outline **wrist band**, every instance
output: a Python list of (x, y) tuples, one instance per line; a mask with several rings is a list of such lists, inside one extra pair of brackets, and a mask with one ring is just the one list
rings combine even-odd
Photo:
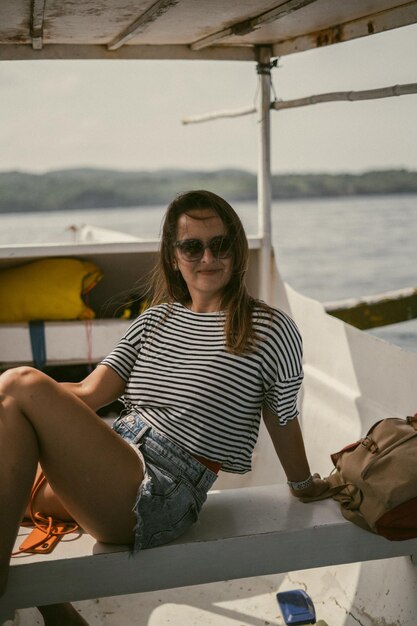
[(310, 476), (306, 479), (302, 481), (297, 482), (291, 481), (287, 481), (288, 486), (292, 489), (298, 491), (296, 490), (301, 490), (310, 487), (313, 483), (313, 477), (310, 473)]

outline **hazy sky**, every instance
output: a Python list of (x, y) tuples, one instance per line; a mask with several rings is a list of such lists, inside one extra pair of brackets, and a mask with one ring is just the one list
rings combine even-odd
[[(89, 166), (131, 170), (169, 168), (212, 169), (234, 167), (257, 171), (257, 124), (255, 116), (183, 126), (180, 119), (190, 115), (254, 105), (257, 82), (254, 64), (238, 62), (152, 62), (134, 61), (110, 62), (70, 61), (4, 62), (0, 63), (1, 98), (0, 103), (0, 171), (15, 169), (38, 172), (69, 167)], [(402, 167), (417, 170), (417, 95), (366, 102), (322, 104), (290, 111), (272, 112), (272, 168), (274, 172), (362, 171), (374, 168)], [(417, 25), (367, 38), (281, 58), (279, 69), (273, 70), (273, 81), (278, 98), (287, 99), (329, 91), (373, 88), (417, 81)]]

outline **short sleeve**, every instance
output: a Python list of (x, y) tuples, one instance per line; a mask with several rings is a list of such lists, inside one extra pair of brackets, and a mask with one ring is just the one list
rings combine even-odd
[(304, 378), (302, 361), (303, 353), (301, 335), (294, 321), (281, 311), (275, 311), (275, 317), (270, 326), (265, 347), (264, 376), (264, 403), (279, 418), (279, 422), (283, 425), (298, 416), (298, 395)]
[(289, 421), (297, 417), (299, 413), (297, 403), (298, 395), (303, 379), (302, 371), (298, 376), (282, 381), (276, 381), (270, 388), (265, 396), (265, 402), (268, 407), (274, 414), (278, 416), (280, 424), (284, 425)]
[(101, 363), (110, 367), (126, 382), (130, 379), (131, 372), (137, 360), (142, 340), (144, 329), (143, 316), (139, 316), (132, 324), (126, 332), (124, 336), (113, 350)]
[(122, 338), (118, 345), (116, 347), (101, 363), (110, 367), (125, 381), (127, 382), (129, 378), (137, 358), (137, 351), (129, 342), (126, 338)]

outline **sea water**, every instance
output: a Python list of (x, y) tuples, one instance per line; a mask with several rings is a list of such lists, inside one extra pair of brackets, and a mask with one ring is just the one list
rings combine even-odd
[[(417, 195), (380, 195), (284, 201), (274, 202), (272, 213), (272, 238), (281, 274), (296, 290), (321, 301), (327, 301), (373, 294), (409, 287), (417, 287)], [(0, 246), (19, 243), (70, 242), (74, 237), (74, 227), (86, 224), (122, 231), (143, 238), (158, 238), (165, 207), (159, 206), (138, 207), (10, 214), (0, 214)], [(417, 319), (377, 329), (371, 332), (408, 350), (417, 351)], [(234, 205), (240, 216), (249, 235), (257, 233), (257, 208), (254, 202), (239, 202)]]

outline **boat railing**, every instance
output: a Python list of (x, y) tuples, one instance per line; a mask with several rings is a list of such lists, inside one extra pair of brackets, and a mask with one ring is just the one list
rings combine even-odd
[(366, 330), (379, 327), (403, 322), (417, 318), (417, 287), (411, 287), (398, 290), (386, 292), (379, 294), (347, 299), (338, 301), (325, 302), (324, 307), (327, 313), (342, 320), (347, 323), (361, 330)]

